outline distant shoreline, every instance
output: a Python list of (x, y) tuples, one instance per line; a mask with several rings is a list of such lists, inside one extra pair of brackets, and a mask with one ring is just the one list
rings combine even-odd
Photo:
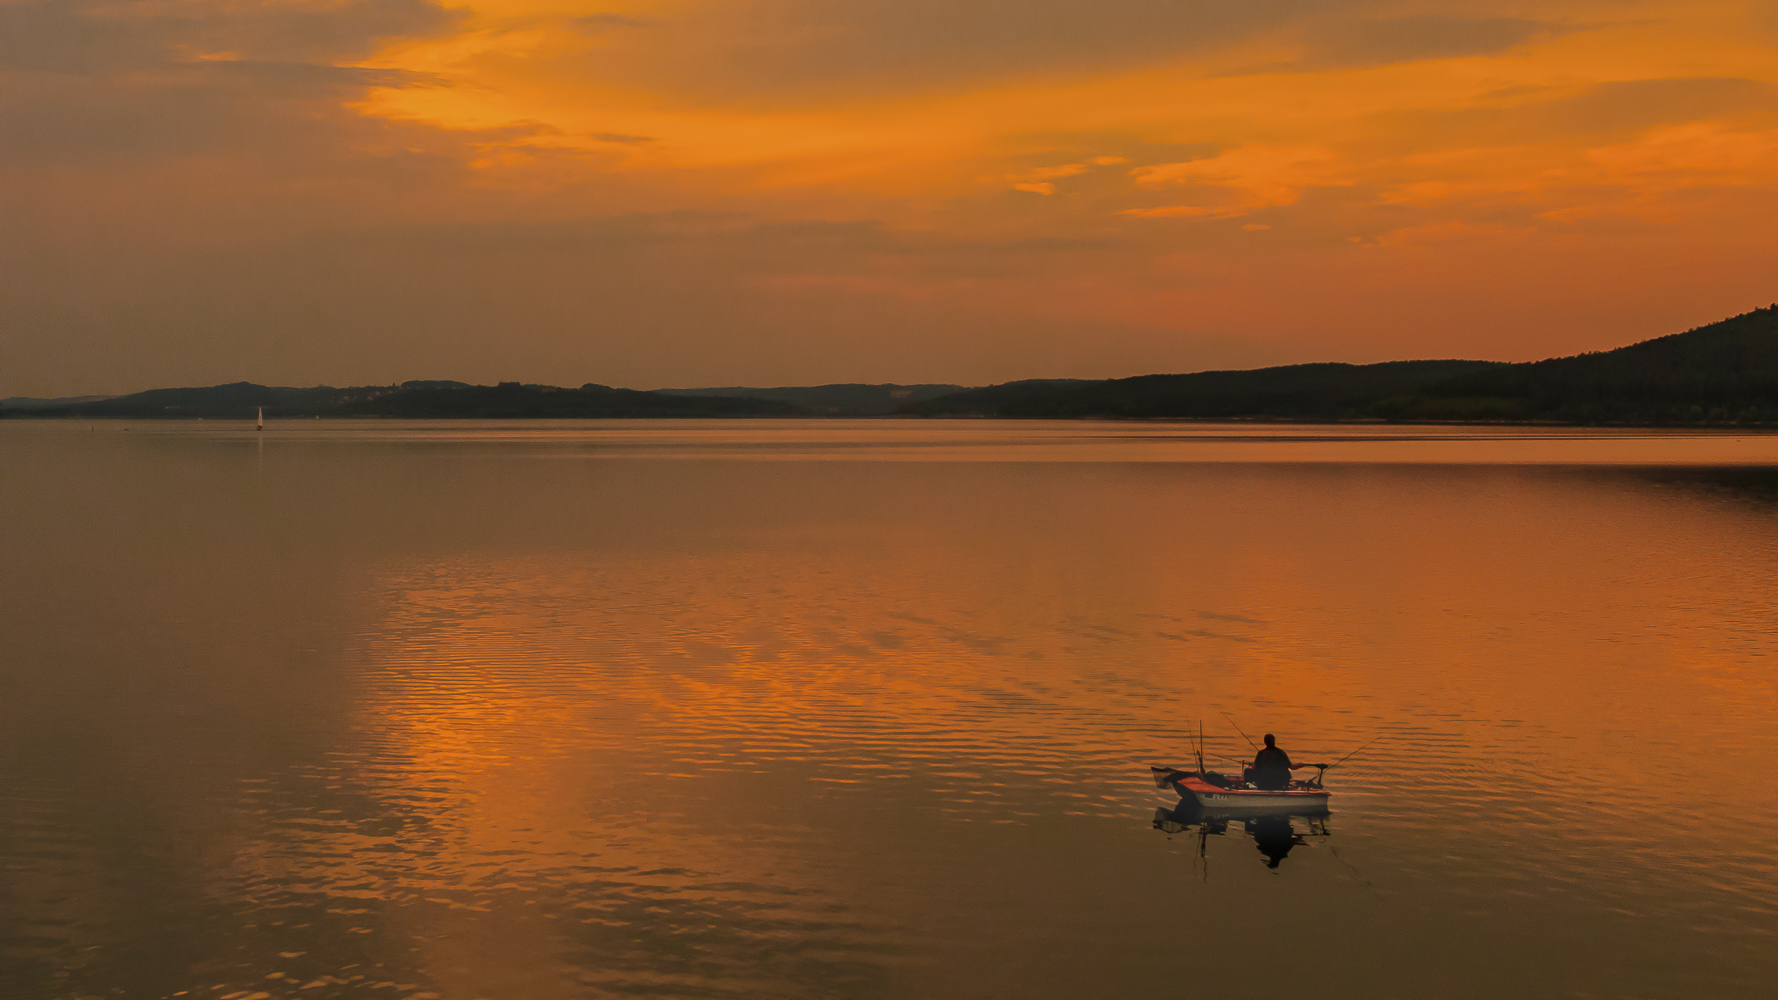
[(591, 383), (575, 388), (507, 382), (491, 386), (438, 380), (358, 387), (276, 387), (244, 382), (205, 387), (157, 389), (123, 396), (0, 401), (0, 416), (9, 419), (250, 419), (262, 412), (267, 420), (330, 418), (495, 419), (901, 418), (1105, 420), (1462, 426), (1778, 427), (1778, 304), (1696, 329), (1608, 351), (1523, 363), (1446, 359), (1367, 364), (1321, 363), (1098, 380), (1033, 379), (972, 388), (953, 384), (841, 383), (807, 386), (632, 390)]
[[(1046, 422), (1102, 422), (1106, 423), (1305, 426), (1545, 428), (1716, 431), (1740, 433), (1778, 433), (1778, 421), (1753, 423), (1717, 422), (1581, 422), (1541, 419), (1513, 420), (1392, 419), (1377, 417), (1347, 418), (1300, 418), (1261, 416), (1219, 417), (1178, 417), (1095, 415), (1043, 417), (983, 415), (979, 414), (928, 416), (913, 414), (858, 415), (794, 414), (735, 416), (683, 415), (679, 416), (533, 417), (469, 417), (453, 416), (325, 415), (268, 417), (266, 426), (354, 421), (399, 421), (429, 423), (485, 423), (497, 421), (548, 423), (575, 421), (666, 421), (691, 423), (703, 421), (827, 421), (916, 422), (955, 421), (1021, 423)], [(255, 418), (178, 415), (100, 416), (22, 411), (9, 413), (0, 410), (0, 420), (72, 423), (81, 420), (115, 422), (252, 424)]]

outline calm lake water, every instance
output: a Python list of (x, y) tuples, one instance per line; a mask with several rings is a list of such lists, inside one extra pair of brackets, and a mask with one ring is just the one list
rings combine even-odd
[[(1772, 996), (1778, 945), (1778, 437), (1744, 434), (1149, 424), (870, 421), (397, 423), (82, 423), (0, 420), (0, 997), (543, 999), (594, 997), (1076, 998), (1211, 994), (1339, 998)], [(1216, 754), (1250, 755), (1223, 712), (1254, 736), (1272, 731), (1297, 760), (1333, 759), (1382, 736), (1329, 778), (1332, 815), (1284, 833), (1156, 821), (1178, 799), (1150, 782), (1149, 764), (1182, 764), (1200, 719)]]

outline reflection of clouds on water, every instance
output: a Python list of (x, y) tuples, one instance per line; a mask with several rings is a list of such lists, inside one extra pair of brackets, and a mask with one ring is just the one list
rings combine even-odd
[(1235, 622), (1249, 624), (1267, 624), (1257, 619), (1235, 614), (1227, 614), (1205, 611), (1198, 611), (1198, 617), (1205, 619), (1228, 622)]
[[(239, 856), (217, 877), (238, 887), (273, 882), (279, 888), (257, 899), (257, 909), (281, 913), (302, 899), (325, 900), (327, 913), (348, 913), (370, 953), (396, 955), (422, 982), (448, 996), (582, 997), (588, 989), (631, 990), (644, 983), (676, 992), (722, 982), (724, 989), (819, 995), (871, 980), (892, 937), (812, 878), (796, 846), (801, 838), (732, 828), (720, 808), (699, 810), (695, 799), (649, 793), (646, 782), (674, 782), (674, 771), (697, 763), (639, 755), (629, 746), (637, 714), (649, 706), (626, 700), (621, 681), (608, 686), (572, 669), (527, 670), (505, 637), (506, 620), (466, 616), (463, 632), (432, 632), (433, 656), (406, 655), (370, 666), (353, 749), (339, 753), (322, 786), (361, 803), (351, 811), (295, 802), (266, 803), (271, 818), (255, 825), (252, 856)], [(316, 812), (339, 816), (317, 825)], [(412, 825), (393, 817), (424, 817)]]
[[(432, 807), (449, 836), (426, 852), (426, 867), (479, 874), (442, 896), (413, 890), (425, 904), (400, 910), (398, 936), (431, 943), (428, 967), (459, 970), (439, 980), (453, 996), (508, 991), (533, 979), (566, 997), (592, 989), (703, 988), (821, 993), (874, 978), (882, 950), (894, 951), (893, 933), (859, 915), (808, 869), (796, 832), (736, 829), (719, 792), (686, 790), (761, 766), (733, 742), (700, 740), (682, 729), (688, 703), (727, 717), (745, 708), (732, 680), (779, 664), (783, 637), (751, 626), (723, 639), (685, 631), (681, 614), (625, 600), (615, 617), (646, 627), (622, 628), (615, 664), (588, 661), (585, 631), (584, 594), (611, 591), (569, 567), (523, 565), (426, 568), (426, 575), (470, 584), (449, 592), (419, 590), (412, 602), (399, 577), (387, 593), (392, 634), (418, 638), (367, 649), (359, 725), (368, 742), (391, 748), (389, 758), (367, 763), (357, 780), (400, 799), (411, 785), (449, 788)], [(535, 614), (547, 614), (552, 641), (537, 639)], [(665, 745), (640, 733), (652, 728), (669, 737)]]
[(1200, 638), (1220, 639), (1238, 642), (1252, 642), (1256, 640), (1247, 637), (1213, 632), (1206, 630), (1192, 630), (1183, 635), (1159, 631), (1153, 633), (1159, 637), (1188, 643), (1193, 637)]
[[(786, 761), (807, 765), (836, 780), (947, 773), (966, 759), (1007, 768), (973, 789), (934, 789), (944, 795), (996, 796), (1006, 786), (1067, 796), (1071, 773), (1097, 759), (1120, 760), (1147, 741), (1131, 742), (1103, 724), (1107, 678), (1062, 661), (1037, 665), (987, 642), (953, 646), (958, 629), (928, 615), (873, 615), (869, 608), (885, 596), (876, 584), (860, 584), (843, 593), (817, 592), (793, 600), (724, 588), (734, 569), (713, 558), (698, 558), (692, 567), (621, 561), (599, 566), (465, 567), (452, 578), (484, 582), (462, 590), (460, 611), (442, 611), (437, 594), (391, 578), (391, 633), (424, 637), (412, 645), (377, 652), (388, 665), (365, 675), (382, 722), (418, 744), (484, 755), (516, 739), (539, 743), (560, 732), (569, 744), (621, 745), (642, 727), (665, 752), (658, 773), (741, 774)], [(595, 596), (649, 574), (710, 582), (672, 589), (672, 603), (603, 605)], [(491, 593), (552, 618), (548, 635), (497, 614), (477, 614)], [(894, 642), (881, 642), (880, 618), (901, 620)], [(440, 696), (473, 691), (473, 702), (459, 710)], [(511, 645), (519, 635), (529, 648), (520, 664)], [(443, 720), (432, 718), (441, 708), (462, 714)]]
[[(1210, 989), (1286, 987), (1287, 967), (1243, 968), (1237, 985), (1175, 946), (1181, 920), (1209, 950), (1240, 949), (1252, 917), (1308, 940), (1303, 959), (1365, 985), (1379, 964), (1437, 951), (1438, 965), (1390, 964), (1407, 988), (1437, 996), (1456, 973), (1491, 997), (1557, 947), (1598, 991), (1729, 996), (1764, 967), (1772, 841), (1735, 835), (1778, 818), (1778, 790), (1742, 779), (1778, 753), (1768, 721), (1778, 559), (1770, 505), (1729, 478), (1593, 468), (1343, 465), (970, 463), (587, 461), (586, 431), (528, 428), (522, 442), (403, 440), (393, 424), (240, 450), (176, 427), (86, 468), (112, 441), (36, 454), (43, 493), (0, 476), (14, 522), (0, 636), (0, 744), (28, 769), (0, 769), (1, 995), (268, 993), (278, 1000), (387, 985), (392, 995), (547, 997), (626, 992), (768, 996), (1099, 995), (1111, 975), (1152, 983), (1188, 972)], [(1147, 765), (1185, 762), (1186, 733), (1205, 721), (1209, 754), (1251, 758), (1221, 711), (1305, 760), (1335, 759), (1382, 732), (1384, 740), (1329, 775), (1338, 836), (1230, 825), (1207, 839), (1214, 876), (1185, 914), (1154, 891), (1198, 844), (1141, 827), (1157, 801)], [(1627, 947), (1648, 958), (1631, 979), (1611, 963)], [(669, 448), (718, 448), (684, 424)], [(1695, 810), (1662, 805), (1680, 780)], [(1000, 425), (945, 434), (1024, 434)]]

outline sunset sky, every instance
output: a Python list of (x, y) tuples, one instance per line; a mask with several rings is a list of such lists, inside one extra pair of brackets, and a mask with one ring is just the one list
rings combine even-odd
[(1309, 361), (1447, 357), (1523, 360), (1611, 347), (1691, 327), (1778, 300), (1778, 10), (1772, 0), (968, 0), (475, 0), (441, 5), (418, 0), (0, 0), (0, 396), (120, 392), (241, 380), (290, 385), (383, 383), (414, 378), (665, 386), (1100, 377)]

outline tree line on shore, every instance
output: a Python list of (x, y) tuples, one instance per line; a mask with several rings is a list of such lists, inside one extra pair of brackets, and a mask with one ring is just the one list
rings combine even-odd
[(322, 417), (464, 418), (652, 418), (846, 416), (1167, 419), (1440, 422), (1536, 422), (1639, 425), (1778, 424), (1778, 304), (1696, 329), (1611, 350), (1525, 363), (1454, 360), (1399, 361), (1365, 365), (1323, 363), (1099, 380), (1025, 380), (969, 389), (953, 385), (842, 384), (764, 389), (744, 387), (643, 391), (587, 383), (577, 388), (504, 382), (491, 386), (421, 379), (388, 386), (290, 388), (242, 382), (208, 387), (158, 389), (110, 398), (9, 401), (0, 410), (6, 416), (117, 418), (249, 418), (262, 408), (267, 418)]
[(1327, 363), (1068, 383), (1014, 382), (947, 395), (908, 407), (919, 415), (1030, 418), (1108, 417), (1121, 418), (1443, 421), (1527, 421), (1590, 424), (1778, 423), (1778, 304), (1700, 328), (1612, 350), (1526, 363), (1451, 360), (1389, 362), (1367, 365)]

